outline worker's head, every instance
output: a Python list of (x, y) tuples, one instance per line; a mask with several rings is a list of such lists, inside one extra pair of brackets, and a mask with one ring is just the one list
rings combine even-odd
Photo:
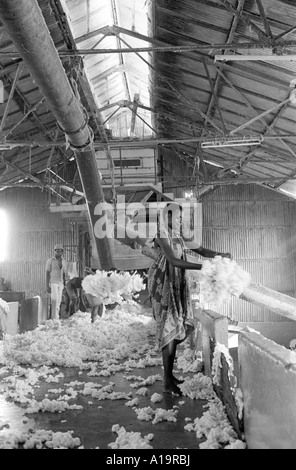
[(182, 207), (178, 204), (174, 202), (170, 202), (165, 205), (165, 206), (162, 211), (162, 216), (163, 214), (162, 220), (166, 228), (177, 231), (178, 233), (180, 230), (181, 221), (182, 213)]
[(63, 254), (63, 252), (64, 250), (62, 245), (61, 244), (57, 244), (54, 246), (54, 250), (55, 258), (61, 258)]

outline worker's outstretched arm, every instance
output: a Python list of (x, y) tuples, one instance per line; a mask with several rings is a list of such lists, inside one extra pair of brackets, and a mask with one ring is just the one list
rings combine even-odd
[(177, 258), (167, 239), (162, 237), (157, 237), (156, 241), (162, 250), (167, 260), (172, 266), (184, 269), (199, 270), (203, 267), (201, 263), (193, 263)]
[(205, 248), (201, 246), (200, 247), (194, 248), (190, 248), (190, 250), (204, 257), (209, 258), (214, 258), (215, 256), (219, 256), (224, 257), (231, 258), (231, 254), (230, 253), (226, 253), (220, 252)]

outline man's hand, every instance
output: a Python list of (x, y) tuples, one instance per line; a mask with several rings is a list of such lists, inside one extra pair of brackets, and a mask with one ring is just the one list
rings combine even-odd
[(51, 288), (49, 285), (46, 290), (47, 292), (47, 293), (51, 294)]

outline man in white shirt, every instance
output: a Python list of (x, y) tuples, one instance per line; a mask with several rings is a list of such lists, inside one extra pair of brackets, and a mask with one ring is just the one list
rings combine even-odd
[(49, 258), (46, 263), (46, 288), (47, 292), (51, 295), (51, 319), (59, 319), (59, 310), (62, 296), (62, 292), (66, 281), (68, 277), (67, 270), (68, 272), (68, 263), (64, 260), (63, 256), (63, 246), (57, 243), (54, 248), (54, 257)]

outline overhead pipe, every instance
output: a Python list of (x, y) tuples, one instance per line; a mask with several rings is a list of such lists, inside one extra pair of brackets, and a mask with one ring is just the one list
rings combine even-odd
[(95, 226), (101, 226), (102, 218), (106, 219), (106, 212), (98, 210), (98, 204), (104, 204), (104, 195), (96, 162), (92, 132), (87, 122), (87, 117), (80, 102), (74, 94), (62, 64), (39, 6), (36, 0), (0, 0), (0, 20), (18, 50), (32, 77), (45, 97), (48, 105), (52, 111), (59, 126), (65, 134), (67, 140), (74, 151), (86, 201), (89, 216), (94, 233), (101, 269), (108, 270), (114, 267), (110, 239), (107, 237), (97, 238)]

